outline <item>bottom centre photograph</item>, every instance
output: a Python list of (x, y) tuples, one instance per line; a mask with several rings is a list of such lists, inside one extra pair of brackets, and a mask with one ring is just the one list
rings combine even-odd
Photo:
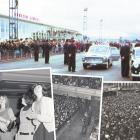
[(102, 77), (92, 77), (72, 75), (57, 75), (53, 74), (52, 78), (53, 86), (54, 103), (55, 115), (55, 122), (56, 136), (56, 140), (98, 140), (99, 132), (100, 109), (101, 102), (102, 84), (103, 80)]

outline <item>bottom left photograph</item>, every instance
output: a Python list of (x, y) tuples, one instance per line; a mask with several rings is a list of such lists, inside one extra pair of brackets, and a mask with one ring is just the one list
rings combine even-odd
[(0, 74), (0, 140), (55, 140), (55, 124), (53, 95), (52, 90), (51, 70), (52, 69), (49, 68), (45, 69), (31, 69), (21, 70), (1, 71)]

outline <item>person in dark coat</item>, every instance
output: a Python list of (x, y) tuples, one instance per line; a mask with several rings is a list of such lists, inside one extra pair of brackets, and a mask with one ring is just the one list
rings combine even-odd
[(46, 57), (45, 56), (45, 42), (44, 40), (41, 44), (42, 52), (42, 58)]
[(86, 111), (83, 118), (83, 124), (81, 133), (85, 135), (86, 135), (87, 131), (90, 121), (90, 117), (88, 113)]
[(75, 61), (76, 57), (76, 47), (74, 43), (75, 41), (72, 39), (69, 44), (68, 47), (68, 71), (70, 71), (75, 72), (76, 64), (76, 59)]
[(51, 45), (48, 40), (47, 40), (44, 47), (45, 59), (45, 64), (49, 64), (49, 60), (51, 47), (52, 43)]
[(64, 53), (64, 65), (67, 64), (68, 64), (68, 44), (69, 40), (67, 39), (63, 47)]
[(91, 45), (88, 41), (87, 41), (85, 45), (85, 51), (88, 52), (89, 48)]
[(35, 62), (38, 62), (39, 56), (39, 46), (37, 41), (34, 41), (31, 46), (32, 46), (32, 47), (34, 50), (34, 58)]
[(130, 46), (128, 45), (124, 45), (126, 46), (122, 46), (120, 51), (121, 59), (121, 73), (123, 77), (128, 77), (129, 75), (129, 65), (130, 61), (129, 63), (130, 59), (129, 61), (130, 55)]

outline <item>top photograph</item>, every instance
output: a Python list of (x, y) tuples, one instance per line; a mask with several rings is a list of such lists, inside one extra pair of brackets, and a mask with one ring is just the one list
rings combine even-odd
[(29, 1), (21, 0), (0, 0), (0, 71), (3, 70), (15, 69), (32, 68), (51, 67), (53, 73), (60, 74), (72, 74), (81, 75), (102, 76), (105, 81), (140, 81), (140, 20), (138, 17), (140, 14), (139, 6), (140, 2), (139, 0), (120, 0), (114, 1), (110, 0), (106, 1), (100, 0), (58, 0), (60, 1), (52, 0), (27, 0)]

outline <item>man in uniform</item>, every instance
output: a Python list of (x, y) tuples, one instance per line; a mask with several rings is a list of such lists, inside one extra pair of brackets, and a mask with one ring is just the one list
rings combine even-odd
[(31, 45), (31, 46), (34, 50), (34, 58), (35, 62), (38, 62), (39, 56), (39, 48), (38, 41), (34, 41)]
[(63, 47), (64, 53), (64, 65), (67, 64), (68, 64), (68, 44), (69, 40), (67, 39)]
[(49, 64), (50, 51), (52, 47), (51, 45), (53, 44), (50, 44), (50, 43), (47, 39), (44, 47), (45, 59), (45, 64)]
[(71, 39), (68, 47), (68, 71), (76, 72), (75, 71), (76, 65), (75, 58), (76, 60), (76, 47), (74, 43), (75, 43), (74, 39)]
[(129, 61), (130, 53), (130, 45), (129, 44), (125, 44), (125, 45), (121, 47), (120, 53), (121, 57), (121, 73), (123, 77), (128, 77), (129, 75), (129, 63), (130, 59)]

